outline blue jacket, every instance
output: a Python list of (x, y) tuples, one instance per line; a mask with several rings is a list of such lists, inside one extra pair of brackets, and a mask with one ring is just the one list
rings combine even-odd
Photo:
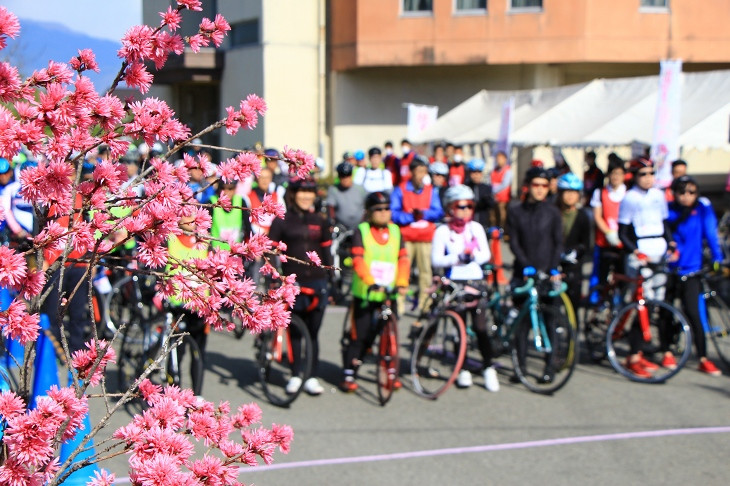
[(691, 273), (701, 270), (703, 257), (703, 247), (705, 240), (711, 252), (713, 262), (722, 261), (723, 255), (718, 242), (717, 229), (717, 220), (711, 204), (706, 198), (699, 198), (695, 206), (691, 209), (691, 213), (683, 221), (679, 221), (682, 215), (684, 208), (674, 201), (669, 206), (669, 215), (667, 220), (670, 226), (680, 255), (678, 261), (671, 264), (672, 268), (677, 269), (680, 275)]
[[(412, 213), (403, 212), (403, 193), (400, 186), (396, 186), (391, 194), (391, 201), (392, 221), (401, 226), (407, 225), (414, 222), (414, 218)], [(439, 196), (439, 191), (434, 186), (431, 196), (430, 207), (423, 212), (423, 219), (430, 222), (437, 223), (443, 218), (444, 213)], [(405, 188), (408, 191), (414, 192), (414, 187), (410, 181), (408, 181)], [(423, 189), (420, 190), (415, 192), (420, 193)]]

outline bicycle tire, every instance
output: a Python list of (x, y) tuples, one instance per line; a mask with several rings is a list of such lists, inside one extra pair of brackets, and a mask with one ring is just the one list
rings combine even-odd
[(447, 310), (437, 315), (431, 317), (414, 342), (410, 366), (414, 389), (418, 395), (430, 399), (435, 399), (446, 391), (455, 381), (465, 359), (467, 343), (465, 323), (455, 311)]
[(379, 350), (377, 362), (377, 388), (379, 401), (382, 407), (389, 401), (396, 387), (396, 381), (398, 380), (400, 363), (399, 356), (399, 350), (397, 330), (397, 321), (392, 314), (381, 330), (379, 341)]
[[(563, 387), (569, 380), (576, 366), (578, 353), (578, 346), (576, 337), (577, 331), (570, 315), (571, 308), (554, 305), (539, 305), (538, 314), (543, 320), (547, 329), (550, 346), (550, 352), (538, 345), (532, 322), (527, 313), (520, 321), (514, 339), (512, 350), (512, 360), (516, 375), (523, 384), (531, 391), (535, 393), (549, 395), (554, 393)], [(546, 342), (545, 337), (539, 330), (542, 342)], [(554, 327), (554, 331), (550, 332), (549, 327)]]
[(705, 299), (705, 307), (707, 311), (708, 333), (721, 363), (726, 369), (726, 371), (730, 371), (730, 310), (723, 300), (713, 292), (699, 296)]
[(312, 342), (311, 337), (303, 320), (293, 313), (288, 328), (279, 334), (273, 331), (262, 332), (257, 342), (257, 359), (259, 380), (266, 398), (274, 405), (281, 407), (287, 407), (298, 397), (302, 390), (302, 385), (294, 393), (286, 393), (286, 386), (289, 379), (293, 377), (292, 364), (293, 357), (292, 352), (294, 344), (292, 334), (300, 336), (302, 349), (301, 356), (301, 376), (303, 383), (310, 376), (312, 365)]
[[(655, 300), (645, 300), (644, 304), (649, 317), (650, 333), (649, 343), (641, 337), (641, 330), (639, 320), (639, 303), (635, 302), (628, 304), (619, 310), (609, 326), (606, 338), (607, 356), (613, 368), (620, 374), (633, 381), (644, 383), (663, 383), (680, 371), (690, 357), (692, 343), (690, 327), (684, 315), (676, 308), (664, 302)], [(660, 341), (661, 330), (660, 325), (665, 322), (668, 329), (672, 329), (675, 336), (668, 348), (673, 352), (677, 363), (676, 369), (659, 368), (649, 377), (639, 377), (626, 368), (626, 361), (632, 350), (631, 340), (641, 340), (641, 346), (644, 357), (650, 361), (657, 361), (654, 356), (660, 353), (662, 347)], [(660, 315), (660, 311), (668, 313), (669, 319)]]
[(138, 322), (127, 323), (121, 335), (121, 341), (119, 354), (117, 362), (118, 390), (122, 392), (126, 392), (142, 372), (144, 363), (146, 359), (145, 344), (145, 330), (143, 325)]
[(606, 357), (606, 344), (605, 339), (608, 327), (613, 317), (610, 308), (605, 305), (591, 305), (584, 308), (583, 313), (582, 324), (583, 336), (587, 354), (590, 361), (597, 364), (603, 361)]

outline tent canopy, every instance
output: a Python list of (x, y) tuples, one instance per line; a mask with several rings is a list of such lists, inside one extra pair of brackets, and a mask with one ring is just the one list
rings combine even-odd
[[(585, 83), (554, 88), (511, 91), (492, 91), (482, 90), (442, 116), (413, 141), (417, 143), (446, 140), (458, 144), (494, 141), (498, 138), (502, 104), (511, 97), (515, 98), (512, 139), (512, 144), (569, 146), (624, 145), (637, 141), (649, 144), (652, 138), (659, 85), (658, 75), (632, 78), (598, 79)], [(728, 137), (730, 133), (730, 71), (712, 71), (705, 73), (682, 73), (682, 95), (680, 145), (702, 148), (730, 148)]]

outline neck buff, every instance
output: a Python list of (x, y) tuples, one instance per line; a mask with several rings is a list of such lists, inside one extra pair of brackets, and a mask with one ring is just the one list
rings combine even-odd
[(448, 224), (449, 228), (459, 234), (463, 233), (466, 225), (471, 219), (468, 219), (452, 217)]

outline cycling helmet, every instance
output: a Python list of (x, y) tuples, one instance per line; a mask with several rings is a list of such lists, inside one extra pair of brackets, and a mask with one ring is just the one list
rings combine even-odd
[(316, 191), (317, 188), (316, 183), (311, 177), (306, 177), (308, 178), (294, 180), (289, 183), (287, 187), (293, 192), (304, 191)]
[(339, 178), (347, 177), (351, 176), (353, 172), (353, 165), (348, 162), (344, 161), (337, 165), (336, 170)]
[(547, 169), (547, 174), (548, 172), (549, 179), (556, 179), (560, 177), (561, 173), (560, 168), (559, 170), (556, 166), (551, 168)]
[(264, 150), (264, 156), (268, 158), (278, 159), (280, 156), (278, 150), (271, 148)]
[(544, 166), (543, 160), (535, 159), (531, 161), (531, 167), (543, 168)]
[(33, 160), (27, 160), (20, 165), (20, 170), (21, 172), (25, 170), (26, 169), (35, 167), (39, 166), (37, 162)]
[(653, 163), (651, 160), (641, 157), (640, 158), (632, 159), (629, 164), (629, 170), (633, 173), (637, 172), (643, 168), (653, 168)]
[(409, 170), (412, 171), (416, 169), (417, 167), (421, 166), (428, 167), (428, 164), (429, 165), (427, 160), (420, 156), (416, 155), (410, 163), (409, 166)]
[(582, 191), (583, 187), (583, 183), (578, 177), (578, 176), (572, 173), (567, 173), (558, 178), (558, 190), (565, 190)]
[(532, 167), (528, 169), (525, 175), (525, 182), (529, 182), (536, 178), (543, 178), (549, 180), (550, 178), (548, 171), (542, 167)]
[(449, 170), (448, 165), (443, 162), (432, 162), (429, 167), (429, 174), (435, 175), (448, 176)]
[(360, 161), (364, 160), (365, 156), (365, 154), (363, 150), (358, 150), (354, 152), (354, 158), (358, 161)]
[(316, 158), (315, 159), (315, 168), (321, 172), (324, 171), (325, 167), (325, 162), (323, 158), (319, 157), (318, 157)]
[(385, 193), (381, 192), (374, 192), (369, 194), (368, 194), (365, 200), (365, 208), (369, 211), (373, 207), (379, 205), (383, 205), (385, 204), (390, 205), (390, 199)]
[(468, 162), (467, 167), (469, 171), (474, 172), (480, 172), (484, 170), (485, 166), (486, 165), (484, 160), (479, 158), (473, 158)]
[(0, 158), (0, 173), (4, 174), (5, 173), (11, 170), (11, 167), (9, 162), (8, 159), (4, 158)]
[(684, 190), (689, 184), (694, 185), (699, 192), (699, 186), (696, 181), (693, 177), (688, 175), (684, 175), (677, 178), (673, 180), (670, 187), (671, 187), (672, 192), (680, 192)]
[(349, 151), (347, 151), (343, 153), (342, 158), (345, 162), (346, 161), (350, 159), (353, 159), (354, 157), (353, 153)]
[(464, 200), (473, 200), (475, 196), (473, 190), (466, 185), (460, 184), (448, 188), (445, 193), (445, 201), (447, 205), (457, 201)]

